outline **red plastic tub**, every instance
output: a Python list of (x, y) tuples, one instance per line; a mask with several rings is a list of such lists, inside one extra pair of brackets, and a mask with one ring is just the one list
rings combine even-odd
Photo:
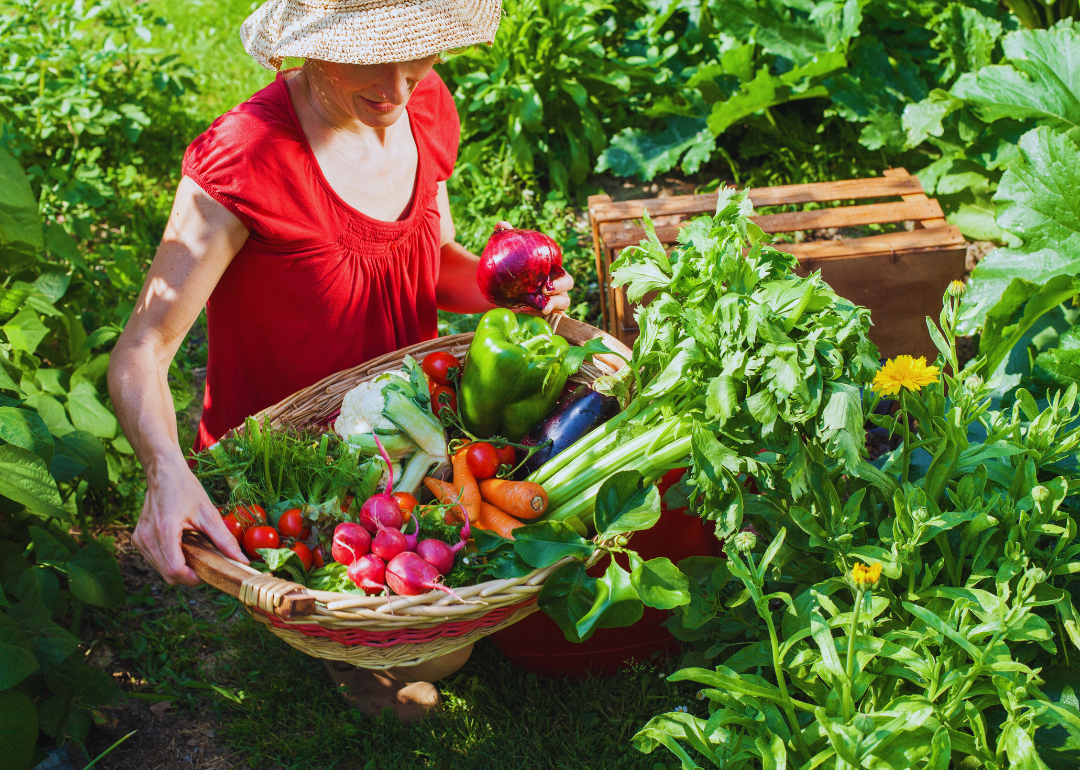
[[(543, 612), (537, 612), (489, 637), (506, 657), (526, 671), (549, 677), (583, 678), (590, 675), (607, 676), (615, 674), (625, 663), (648, 660), (655, 652), (677, 653), (679, 644), (662, 625), (669, 612), (646, 607), (642, 619), (629, 628), (599, 629), (585, 643), (568, 642), (558, 626)], [(699, 517), (686, 515), (683, 509), (669, 510), (662, 505), (662, 516), (654, 528), (630, 541), (644, 560), (664, 556), (675, 562), (691, 556), (714, 556), (720, 553), (719, 541)], [(658, 484), (661, 495), (682, 476), (684, 470), (674, 470), (664, 476)], [(603, 573), (603, 562), (590, 572), (598, 577)]]

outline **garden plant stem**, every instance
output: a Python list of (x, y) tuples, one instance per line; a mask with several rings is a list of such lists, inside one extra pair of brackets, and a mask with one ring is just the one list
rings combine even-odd
[(855, 604), (853, 610), (852, 624), (849, 636), (845, 671), (846, 675), (844, 687), (844, 712), (845, 722), (850, 722), (854, 712), (853, 693), (854, 683), (853, 679), (854, 671), (854, 655), (856, 638), (858, 631), (858, 625), (865, 589), (859, 589), (856, 594)]

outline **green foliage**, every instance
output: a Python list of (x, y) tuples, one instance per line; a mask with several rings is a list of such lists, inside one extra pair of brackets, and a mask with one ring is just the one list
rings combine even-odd
[[(120, 687), (104, 671), (79, 663), (75, 654), (79, 644), (80, 619), (84, 606), (114, 608), (123, 601), (124, 585), (114, 557), (105, 544), (88, 537), (81, 542), (66, 533), (78, 517), (86, 525), (81, 509), (90, 474), (85, 462), (80, 469), (77, 458), (62, 460), (66, 437), (52, 438), (38, 414), (18, 401), (3, 396), (8, 405), (0, 408), (0, 541), (0, 668), (0, 757), (5, 768), (28, 770), (38, 756), (39, 729), (59, 746), (69, 739), (83, 743), (97, 708), (117, 701)], [(95, 437), (87, 435), (81, 439), (86, 450), (104, 459), (104, 451)], [(69, 630), (58, 624), (69, 621)]]
[(610, 110), (620, 104), (631, 89), (631, 69), (611, 56), (615, 22), (610, 4), (589, 1), (568, 3), (557, 0), (507, 0), (497, 39), (491, 47), (479, 46), (451, 57), (443, 69), (454, 86), (462, 123), (462, 159), (477, 162), (485, 155), (505, 149), (513, 168), (521, 175), (546, 174), (551, 187), (564, 193), (584, 181), (606, 141), (604, 122), (611, 120)]
[(793, 492), (757, 478), (762, 493), (739, 499), (740, 519), (769, 534), (763, 554), (752, 541), (728, 540), (727, 560), (697, 559), (681, 563), (693, 597), (668, 624), (679, 637), (697, 644), (701, 662), (718, 659), (719, 666), (685, 668), (670, 679), (699, 683), (706, 713), (670, 713), (653, 719), (634, 739), (644, 753), (664, 745), (689, 769), (702, 761), (725, 768), (814, 764), (826, 768), (873, 766), (943, 768), (970, 761), (981, 767), (1044, 767), (1052, 759), (1076, 762), (1074, 755), (1058, 753), (1051, 729), (1071, 735), (1080, 724), (1075, 705), (1049, 699), (1042, 691), (1046, 667), (1070, 658), (1060, 644), (1080, 648), (1070, 585), (1080, 568), (1074, 501), (1068, 496), (1079, 480), (1062, 468), (1080, 446), (1075, 385), (1041, 410), (1024, 390), (1010, 412), (990, 412), (991, 386), (969, 373), (955, 376), (957, 304), (950, 299), (934, 332), (942, 353), (937, 362), (955, 373), (918, 391), (904, 392), (896, 415), (876, 415), (880, 399), (867, 390), (860, 413), (906, 438), (903, 446), (879, 460), (880, 473), (851, 474), (816, 452), (808, 460), (809, 486)]

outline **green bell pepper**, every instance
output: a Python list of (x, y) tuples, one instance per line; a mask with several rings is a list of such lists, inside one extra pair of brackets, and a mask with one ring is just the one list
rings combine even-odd
[(543, 319), (499, 308), (489, 311), (481, 319), (467, 354), (459, 390), (460, 412), (465, 428), (479, 438), (497, 436), (518, 442), (553, 409), (570, 374), (564, 363), (569, 344), (563, 337), (554, 334)]

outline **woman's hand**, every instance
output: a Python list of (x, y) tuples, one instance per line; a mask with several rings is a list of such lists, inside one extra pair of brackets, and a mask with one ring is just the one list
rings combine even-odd
[(224, 555), (242, 563), (248, 563), (236, 540), (224, 524), (221, 516), (187, 465), (182, 461), (165, 468), (159, 467), (147, 472), (148, 486), (143, 508), (132, 536), (132, 543), (170, 585), (180, 584), (193, 587), (202, 583), (194, 571), (187, 566), (180, 544), (184, 530), (197, 530), (206, 534)]

